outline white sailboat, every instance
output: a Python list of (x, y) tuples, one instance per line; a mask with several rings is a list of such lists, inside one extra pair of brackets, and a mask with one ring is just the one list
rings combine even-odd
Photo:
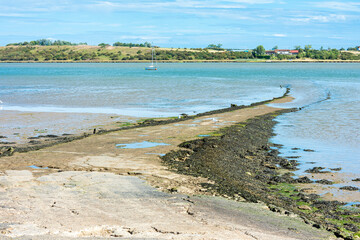
[(151, 65), (145, 68), (145, 70), (157, 70), (156, 63), (156, 55), (155, 58), (155, 66), (154, 64), (154, 60), (155, 50), (156, 49), (152, 48), (152, 61)]

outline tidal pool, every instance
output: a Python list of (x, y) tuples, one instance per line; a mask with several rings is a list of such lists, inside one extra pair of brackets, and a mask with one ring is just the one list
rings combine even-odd
[(43, 167), (45, 168), (34, 165), (30, 165), (32, 166), (27, 166), (33, 169), (48, 169), (48, 167)]
[(159, 146), (164, 146), (169, 145), (171, 144), (162, 143), (152, 142), (146, 141), (142, 141), (144, 142), (138, 142), (126, 144), (116, 144), (117, 149), (118, 148), (128, 149), (132, 149), (149, 148)]
[(146, 153), (144, 154), (151, 155), (156, 155), (161, 156), (165, 156), (165, 154), (159, 153)]

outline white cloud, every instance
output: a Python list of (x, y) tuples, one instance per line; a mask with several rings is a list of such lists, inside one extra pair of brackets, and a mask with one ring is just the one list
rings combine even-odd
[(110, 1), (99, 1), (99, 0), (87, 5), (90, 7), (102, 8), (108, 10), (126, 9), (145, 10), (155, 9), (160, 10), (165, 8), (172, 10), (178, 8), (183, 8), (196, 9), (200, 8), (213, 9), (227, 9), (246, 8), (248, 4), (269, 4), (274, 2), (274, 0), (220, 0), (222, 1), (214, 0), (205, 0), (201, 1), (191, 0), (186, 0), (164, 1), (137, 1), (136, 3), (127, 1), (114, 2)]
[(230, 19), (235, 20), (250, 20), (251, 18), (247, 16), (238, 14), (231, 11), (225, 10), (218, 10), (214, 11), (208, 10), (199, 11), (195, 10), (186, 10), (188, 11), (184, 11), (184, 13), (195, 15), (203, 17), (213, 17)]
[(287, 35), (285, 34), (275, 33), (277, 34), (272, 34), (272, 36), (277, 37), (287, 37)]
[(342, 2), (331, 1), (327, 2), (321, 2), (315, 3), (315, 6), (321, 8), (333, 9), (336, 10), (354, 12), (360, 12), (360, 3), (358, 2)]
[(248, 4), (267, 4), (274, 3), (274, 0), (227, 0), (227, 2), (245, 3)]
[(348, 17), (346, 15), (336, 14), (331, 14), (329, 15), (322, 15), (308, 16), (304, 16), (294, 17), (290, 19), (292, 21), (301, 23), (318, 22), (322, 23), (335, 22), (346, 21)]

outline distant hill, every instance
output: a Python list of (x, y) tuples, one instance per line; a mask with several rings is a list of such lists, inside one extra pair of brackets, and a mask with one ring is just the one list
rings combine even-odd
[[(142, 62), (151, 60), (151, 49), (149, 46), (145, 47), (133, 46), (112, 46), (105, 44), (101, 44), (101, 46), (77, 45), (52, 45), (48, 46), (30, 45), (19, 45), (11, 45), (4, 47), (0, 47), (0, 62), (93, 62)], [(360, 55), (352, 52), (333, 49), (329, 50), (301, 50), (297, 56), (277, 55), (258, 55), (251, 51), (230, 51), (222, 49), (217, 50), (205, 48), (192, 49), (166, 48), (160, 48), (156, 47), (156, 59), (159, 61), (171, 61), (175, 62), (180, 61), (262, 61), (291, 60), (291, 61), (302, 60), (360, 60)]]
[[(134, 47), (112, 46), (90, 46), (86, 45), (66, 46), (26, 46), (19, 45), (13, 46), (0, 47), (0, 61), (84, 61), (97, 61), (101, 62), (112, 61), (146, 61), (151, 60), (151, 48), (147, 47)], [(203, 49), (198, 50), (184, 49), (156, 48), (156, 59), (160, 61), (202, 60), (224, 60), (247, 59), (253, 58), (252, 53), (241, 53)]]

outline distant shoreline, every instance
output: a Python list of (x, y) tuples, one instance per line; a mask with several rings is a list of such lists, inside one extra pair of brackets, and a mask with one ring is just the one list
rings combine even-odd
[[(162, 60), (157, 63), (360, 63), (360, 60), (247, 60), (249, 61), (243, 60)], [(141, 61), (138, 60), (134, 61), (115, 60), (111, 61), (96, 61), (98, 60), (93, 61), (89, 60), (77, 61), (66, 61), (60, 60), (58, 61), (0, 61), (0, 63), (150, 63), (152, 62), (147, 60)]]

